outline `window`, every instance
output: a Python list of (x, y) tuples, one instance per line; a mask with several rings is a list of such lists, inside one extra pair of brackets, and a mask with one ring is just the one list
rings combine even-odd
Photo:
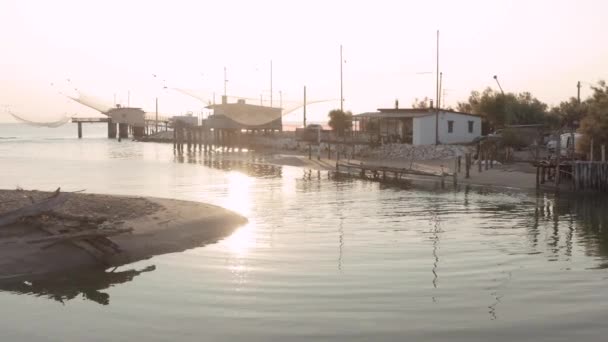
[(474, 123), (474, 121), (468, 121), (468, 133), (473, 133)]
[(448, 133), (453, 133), (453, 131), (454, 121), (450, 120), (448, 122), (447, 120), (448, 126)]

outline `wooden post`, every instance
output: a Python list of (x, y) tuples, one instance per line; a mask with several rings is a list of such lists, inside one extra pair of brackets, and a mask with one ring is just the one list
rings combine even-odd
[(331, 145), (328, 141), (327, 147), (328, 145), (328, 159), (331, 159)]
[(457, 163), (457, 167), (458, 173), (461, 173), (461, 166), (462, 156), (458, 156)]
[(577, 161), (572, 161), (572, 188), (573, 186), (574, 190), (578, 190), (578, 178), (579, 174), (578, 169), (578, 165), (579, 165)]
[(478, 159), (477, 157), (478, 165), (478, 172), (481, 173), (482, 171), (482, 153), (480, 148), (478, 151)]
[(308, 146), (308, 159), (311, 160), (312, 158), (312, 146), (310, 143)]
[(174, 126), (173, 133), (173, 149), (176, 150), (177, 148), (177, 128), (178, 127)]
[(78, 138), (81, 139), (82, 137), (82, 122), (78, 122), (77, 124), (78, 128)]
[(536, 188), (538, 189), (540, 185), (540, 166), (537, 166), (536, 169)]
[(555, 174), (554, 176), (556, 189), (559, 185), (560, 183), (561, 169), (560, 171), (561, 163), (561, 131), (562, 130), (558, 131), (558, 137), (556, 149), (556, 155), (557, 153), (556, 160)]
[(455, 170), (453, 173), (453, 186), (456, 187), (457, 185), (457, 173)]
[(465, 178), (470, 178), (470, 172), (471, 162), (472, 157), (470, 153), (469, 153), (465, 155)]
[(488, 152), (486, 149), (483, 154), (484, 155), (485, 165), (485, 169), (486, 171), (489, 170), (488, 159)]
[(590, 144), (590, 154), (589, 161), (593, 161), (594, 159), (594, 140), (592, 137)]
[(544, 184), (546, 180), (546, 170), (545, 166), (541, 166), (541, 184)]
[(601, 146), (601, 160), (603, 164), (606, 160), (605, 151), (605, 146), (603, 143)]

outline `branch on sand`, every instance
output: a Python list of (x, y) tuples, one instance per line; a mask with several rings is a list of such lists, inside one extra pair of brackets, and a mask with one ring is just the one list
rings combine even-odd
[(29, 206), (23, 207), (0, 215), (0, 227), (6, 226), (17, 222), (22, 219), (27, 217), (36, 216), (53, 211), (56, 208), (60, 206), (67, 201), (68, 198), (67, 193), (61, 193), (59, 187), (51, 196)]

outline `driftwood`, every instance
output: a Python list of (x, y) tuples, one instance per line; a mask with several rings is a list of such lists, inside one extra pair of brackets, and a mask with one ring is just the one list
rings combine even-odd
[[(99, 237), (95, 239), (85, 240), (66, 240), (73, 245), (85, 251), (96, 259), (104, 265), (108, 265), (108, 256), (113, 254), (117, 252), (117, 248), (105, 248), (105, 246), (101, 246), (96, 240), (105, 240), (110, 241), (104, 237)], [(60, 227), (54, 226), (46, 226), (44, 225), (39, 227), (42, 230), (50, 234), (54, 235), (58, 235), (63, 234)]]
[(64, 242), (69, 243), (85, 251), (104, 265), (109, 265), (109, 259), (112, 255), (122, 252), (118, 245), (112, 241), (108, 237), (130, 232), (132, 228), (118, 228), (111, 226), (106, 229), (107, 222), (105, 217), (79, 216), (53, 211), (58, 207), (64, 204), (68, 198), (68, 193), (60, 193), (59, 187), (51, 196), (35, 203), (0, 215), (0, 227), (9, 225), (24, 220), (34, 227), (51, 235), (27, 241), (30, 244), (47, 244), (41, 248), (45, 249)]
[(27, 217), (35, 216), (52, 211), (55, 208), (63, 204), (68, 199), (66, 193), (60, 193), (60, 188), (58, 188), (53, 195), (29, 206), (23, 207), (0, 215), (0, 227), (9, 225), (15, 223), (24, 218)]
[(67, 241), (100, 237), (106, 237), (118, 235), (131, 232), (134, 230), (131, 228), (124, 228), (118, 229), (92, 229), (80, 231), (61, 234), (53, 235), (41, 238), (30, 240), (26, 243), (34, 244), (41, 243), (45, 243), (49, 242), (50, 244), (44, 247), (49, 247), (55, 244)]

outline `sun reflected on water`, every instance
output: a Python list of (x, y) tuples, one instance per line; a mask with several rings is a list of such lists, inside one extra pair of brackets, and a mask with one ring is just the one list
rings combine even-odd
[(225, 207), (247, 217), (251, 212), (251, 204), (252, 200), (251, 195), (251, 188), (254, 183), (254, 178), (248, 176), (242, 173), (233, 171), (227, 175), (228, 179), (227, 196), (224, 206)]
[(239, 258), (245, 257), (256, 245), (256, 239), (255, 224), (250, 222), (246, 226), (241, 227), (225, 240), (223, 241), (223, 245), (235, 256)]

